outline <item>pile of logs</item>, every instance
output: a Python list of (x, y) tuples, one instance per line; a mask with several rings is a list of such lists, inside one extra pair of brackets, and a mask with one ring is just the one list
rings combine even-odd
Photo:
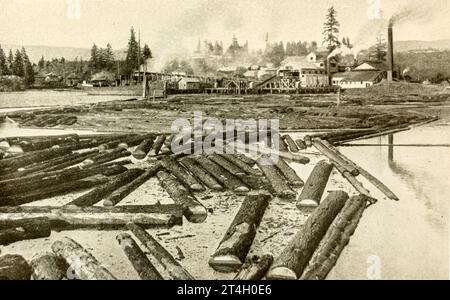
[(70, 126), (75, 124), (77, 122), (78, 118), (74, 115), (45, 114), (41, 115), (28, 114), (24, 114), (20, 120), (19, 123), (21, 127), (54, 127), (60, 125)]
[[(49, 237), (52, 230), (94, 229), (99, 230), (130, 230), (145, 248), (145, 254), (130, 234), (122, 232), (116, 238), (123, 251), (141, 279), (194, 279), (153, 236), (144, 229), (181, 225), (183, 217), (191, 223), (203, 223), (209, 212), (197, 196), (205, 191), (218, 192), (225, 191), (245, 196), (239, 210), (209, 261), (209, 265), (218, 272), (237, 272), (235, 279), (322, 279), (326, 277), (353, 233), (367, 205), (375, 202), (368, 191), (356, 177), (362, 175), (390, 199), (398, 200), (397, 196), (375, 177), (343, 155), (329, 142), (317, 136), (308, 136), (295, 140), (288, 135), (272, 135), (267, 144), (276, 148), (264, 147), (256, 160), (240, 153), (224, 154), (202, 148), (200, 153), (173, 153), (171, 145), (176, 141), (174, 135), (158, 134), (108, 134), (84, 135), (70, 134), (59, 136), (8, 137), (1, 140), (0, 177), (0, 246), (23, 240)], [(0, 278), (15, 279), (116, 279), (91, 254), (75, 241), (65, 238), (52, 244), (52, 253), (43, 253), (29, 263), (21, 257), (7, 255), (0, 257)], [(279, 256), (274, 258), (269, 254), (260, 257), (248, 256), (262, 218), (273, 196), (296, 204), (299, 209), (313, 208), (312, 214)], [(123, 206), (118, 204), (151, 178), (156, 178), (175, 204), (156, 204)], [(316, 164), (305, 183), (291, 166), (291, 162), (306, 164), (310, 161), (300, 152), (312, 146), (327, 158)], [(357, 190), (358, 196), (350, 198), (344, 191), (332, 191), (323, 198), (333, 167)], [(80, 191), (88, 191), (62, 206), (20, 206), (37, 201)], [(198, 150), (193, 137), (189, 133), (185, 150)], [(231, 140), (214, 140), (213, 146), (223, 150)], [(248, 144), (249, 136), (244, 133), (239, 141)], [(145, 168), (135, 166), (135, 160), (144, 162)], [(37, 119), (49, 120), (43, 115)], [(103, 206), (93, 206), (102, 201)]]

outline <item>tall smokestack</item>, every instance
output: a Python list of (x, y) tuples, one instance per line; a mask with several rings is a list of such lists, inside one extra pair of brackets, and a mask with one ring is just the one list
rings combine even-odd
[(388, 72), (387, 76), (388, 82), (392, 82), (393, 78), (394, 61), (393, 38), (393, 29), (392, 25), (389, 25), (388, 30), (388, 41), (387, 58)]

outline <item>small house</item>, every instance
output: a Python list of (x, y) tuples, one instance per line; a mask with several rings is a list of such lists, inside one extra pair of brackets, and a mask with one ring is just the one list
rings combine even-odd
[(366, 88), (378, 83), (384, 78), (386, 77), (386, 71), (372, 70), (370, 71), (359, 71), (343, 72), (334, 74), (332, 80), (332, 84), (340, 87), (344, 89), (351, 89)]
[(200, 90), (200, 80), (197, 78), (182, 77), (178, 82), (178, 89), (181, 90)]

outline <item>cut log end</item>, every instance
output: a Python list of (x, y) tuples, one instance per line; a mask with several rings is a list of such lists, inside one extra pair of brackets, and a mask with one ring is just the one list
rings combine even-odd
[(204, 191), (204, 189), (202, 185), (198, 183), (190, 185), (190, 189), (193, 191)]
[(314, 200), (310, 199), (304, 199), (297, 201), (296, 205), (299, 209), (304, 208), (314, 208), (318, 207), (319, 204)]
[(218, 256), (212, 257), (209, 261), (209, 265), (216, 271), (224, 273), (229, 273), (238, 271), (241, 267), (243, 263), (240, 260), (237, 256), (231, 255), (226, 255), (222, 256)]
[(297, 276), (294, 271), (290, 270), (289, 268), (283, 267), (275, 267), (269, 271), (267, 275), (267, 279), (272, 280), (296, 280), (297, 278)]
[(246, 194), (250, 191), (248, 187), (244, 186), (240, 186), (238, 187), (233, 191), (237, 194)]
[(192, 206), (194, 207), (189, 207), (187, 210), (189, 211), (185, 214), (189, 217), (186, 218), (192, 223), (202, 223), (206, 220), (207, 216), (207, 211), (205, 207), (201, 206)]
[(212, 189), (218, 191), (222, 191), (223, 189), (223, 187), (221, 185), (217, 184), (216, 184), (212, 186)]

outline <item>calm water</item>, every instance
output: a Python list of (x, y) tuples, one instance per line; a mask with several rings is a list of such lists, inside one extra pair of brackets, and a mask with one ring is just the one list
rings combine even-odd
[[(342, 152), (383, 181), (400, 197), (400, 202), (381, 200), (366, 211), (357, 230), (339, 260), (337, 265), (327, 278), (336, 279), (449, 279), (449, 210), (450, 190), (449, 186), (450, 164), (450, 148), (424, 148), (394, 147), (392, 160), (388, 159), (388, 147), (340, 147)], [(405, 132), (394, 135), (394, 144), (417, 143), (446, 144), (450, 143), (450, 107), (440, 111), (429, 108), (430, 112), (441, 117), (440, 121)], [(368, 140), (362, 143), (387, 144), (387, 136)], [(365, 186), (370, 187), (370, 183), (364, 182)], [(375, 192), (375, 196), (382, 196)]]

